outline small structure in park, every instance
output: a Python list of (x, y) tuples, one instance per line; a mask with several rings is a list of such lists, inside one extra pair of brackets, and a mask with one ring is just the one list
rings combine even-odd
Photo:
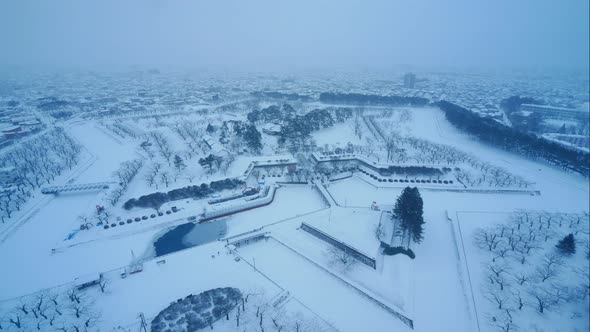
[(380, 210), (378, 205), (374, 200), (371, 205), (371, 210), (378, 211)]
[(90, 274), (84, 276), (78, 277), (74, 279), (74, 287), (80, 290), (97, 285), (99, 284), (102, 279), (102, 274)]
[(101, 182), (99, 183), (91, 183), (70, 185), (54, 186), (48, 186), (41, 189), (42, 194), (56, 194), (64, 192), (87, 191), (98, 191), (102, 190), (107, 189), (115, 183), (111, 182)]

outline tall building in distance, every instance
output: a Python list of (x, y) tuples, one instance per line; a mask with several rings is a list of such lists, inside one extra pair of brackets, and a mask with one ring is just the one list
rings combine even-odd
[(413, 89), (415, 87), (416, 75), (412, 73), (406, 73), (404, 76), (404, 87), (407, 88)]

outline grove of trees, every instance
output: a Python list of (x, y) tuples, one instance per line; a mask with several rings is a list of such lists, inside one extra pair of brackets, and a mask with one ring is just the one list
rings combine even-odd
[(390, 105), (399, 106), (403, 105), (422, 106), (426, 105), (430, 102), (428, 99), (420, 97), (392, 96), (371, 95), (356, 93), (338, 93), (324, 92), (320, 94), (319, 100), (328, 103), (338, 103), (360, 105)]
[[(474, 234), (473, 243), (483, 251), (487, 260), (482, 263), (485, 279), (480, 281), (482, 297), (488, 301), (486, 316), (490, 325), (501, 331), (513, 331), (526, 328), (529, 320), (535, 315), (546, 315), (550, 312), (575, 317), (588, 321), (587, 302), (590, 291), (588, 258), (590, 254), (589, 248), (588, 214), (574, 214), (552, 213), (537, 211), (517, 211), (510, 215), (508, 223), (501, 223), (477, 229)], [(585, 248), (583, 255), (576, 257), (574, 235), (578, 238)]]
[(62, 129), (58, 127), (20, 144), (0, 157), (0, 167), (14, 167), (16, 174), (16, 179), (11, 188), (0, 193), (0, 220), (4, 223), (7, 219), (11, 218), (14, 211), (20, 211), (23, 205), (33, 194), (34, 190), (51, 183), (65, 170), (70, 170), (77, 164), (82, 147)]
[(471, 111), (453, 103), (444, 100), (437, 103), (440, 109), (444, 111), (446, 117), (449, 122), (458, 128), (476, 137), (482, 141), (513, 152), (532, 158), (542, 159), (550, 163), (579, 173), (587, 177), (589, 176), (590, 153), (569, 149), (561, 145), (536, 136), (532, 134), (524, 133), (513, 128), (504, 125), (494, 120), (487, 118), (483, 118)]
[(46, 331), (69, 332), (99, 332), (98, 323), (100, 319), (100, 312), (95, 308), (93, 300), (85, 293), (80, 292), (75, 288), (47, 290), (31, 295), (22, 297), (2, 306), (0, 310), (0, 331), (13, 332)]
[(161, 205), (167, 202), (177, 200), (191, 198), (200, 199), (219, 191), (229, 189), (235, 189), (244, 184), (244, 181), (237, 179), (228, 178), (223, 180), (213, 181), (210, 184), (204, 183), (171, 190), (166, 193), (158, 192), (142, 196), (137, 199), (134, 198), (130, 199), (123, 204), (124, 209), (129, 210), (135, 207), (159, 209)]

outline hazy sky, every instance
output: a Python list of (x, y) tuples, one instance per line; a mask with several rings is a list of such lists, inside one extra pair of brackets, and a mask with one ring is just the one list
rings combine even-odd
[(157, 0), (130, 1), (120, 0), (0, 0), (0, 65), (97, 66), (124, 65), (263, 68), (268, 67), (304, 68), (309, 67), (389, 67), (402, 64), (422, 66), (484, 66), (499, 67), (528, 66), (589, 67), (589, 0), (583, 0), (331, 0), (197, 0), (189, 1)]

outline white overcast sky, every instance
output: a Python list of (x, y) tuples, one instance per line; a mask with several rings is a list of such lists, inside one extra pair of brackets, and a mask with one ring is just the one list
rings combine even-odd
[(194, 0), (188, 1), (160, 0), (127, 1), (123, 0), (0, 0), (0, 66), (95, 66), (126, 65), (261, 68), (266, 66), (293, 68), (347, 66), (385, 68), (402, 64), (421, 66), (554, 67), (588, 68), (589, 54), (589, 0), (257, 0)]

